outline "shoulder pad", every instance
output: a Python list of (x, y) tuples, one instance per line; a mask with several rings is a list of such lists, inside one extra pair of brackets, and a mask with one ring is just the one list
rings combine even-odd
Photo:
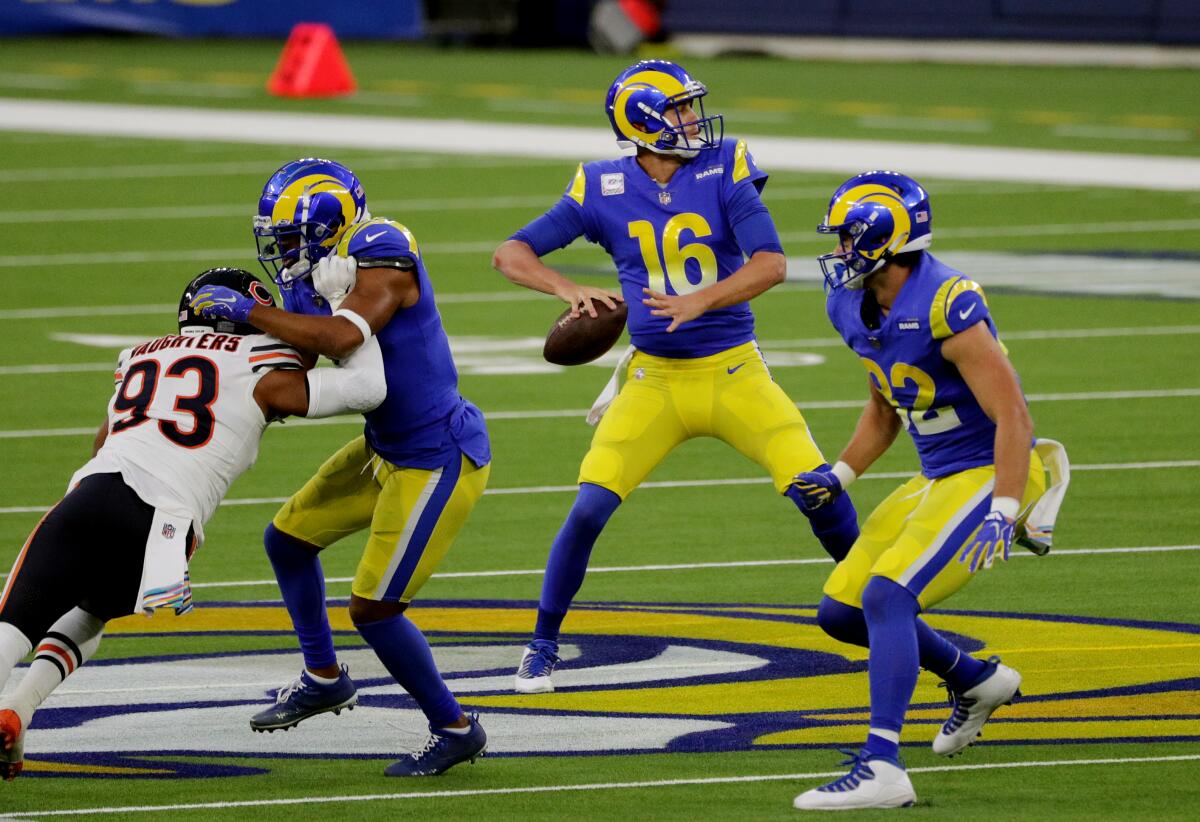
[(584, 203), (586, 192), (587, 176), (584, 164), (580, 162), (571, 182), (566, 190), (565, 195), (576, 202), (581, 207)]
[(351, 226), (342, 237), (335, 252), (340, 256), (353, 256), (357, 259), (389, 259), (406, 258), (417, 259), (419, 255), (418, 244), (413, 234), (403, 225), (394, 221), (378, 218)]
[(942, 283), (934, 295), (930, 307), (929, 326), (934, 339), (943, 339), (961, 331), (988, 317), (988, 310), (986, 298), (981, 287), (974, 281), (964, 276), (955, 276)]

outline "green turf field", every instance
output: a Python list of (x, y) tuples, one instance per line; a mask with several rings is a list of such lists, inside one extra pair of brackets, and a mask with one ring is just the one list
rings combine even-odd
[[(169, 811), (183, 819), (294, 818), (297, 812), (359, 818), (790, 818), (792, 796), (839, 768), (836, 747), (860, 743), (867, 704), (863, 654), (826, 640), (811, 622), (828, 566), (802, 518), (761, 479), (761, 469), (712, 439), (685, 443), (630, 498), (600, 538), (580, 601), (563, 628), (574, 659), (628, 666), (660, 659), (661, 667), (540, 697), (515, 697), (505, 689), (531, 625), (547, 548), (571, 502), (577, 467), (591, 435), (581, 416), (609, 374), (598, 366), (540, 372), (539, 342), (560, 306), (516, 289), (490, 268), (490, 249), (559, 196), (574, 163), (356, 150), (336, 153), (364, 179), (373, 213), (403, 221), (420, 240), (463, 375), (462, 391), (489, 414), (495, 458), (489, 491), (411, 613), (432, 638), (462, 703), (481, 712), (496, 755), (432, 781), (400, 784), (380, 777), (383, 765), (420, 741), (420, 719), (364, 651), (340, 606), (332, 609), (338, 640), (364, 685), (364, 705), (352, 713), (315, 719), (284, 736), (251, 737), (244, 720), (300, 663), (259, 538), (276, 505), (358, 429), (353, 420), (271, 427), (255, 468), (235, 483), (192, 567), (200, 608), (180, 621), (162, 615), (115, 624), (96, 660), (49, 702), (29, 735), (29, 776), (0, 787), (0, 814), (196, 803), (296, 800), (298, 804)], [(989, 291), (989, 303), (1029, 397), (1038, 432), (1065, 442), (1076, 470), (1051, 556), (1039, 560), (1022, 552), (957, 595), (930, 619), (1023, 670), (1028, 699), (997, 715), (983, 744), (948, 765), (927, 750), (942, 713), (934, 680), (923, 674), (905, 739), (922, 821), (1006, 811), (1016, 819), (1193, 818), (1195, 758), (1200, 756), (1200, 615), (1193, 590), (1200, 571), (1200, 441), (1194, 432), (1200, 381), (1196, 301)], [(5, 567), (87, 453), (111, 389), (110, 368), (125, 340), (168, 333), (183, 282), (212, 264), (257, 268), (248, 220), (267, 174), (307, 150), (301, 133), (276, 146), (5, 133), (0, 123), (0, 217), (11, 239), (0, 256), (0, 466), (0, 566)], [(925, 88), (915, 109), (880, 91), (852, 110), (831, 83), (859, 89), (881, 66), (745, 60), (695, 61), (740, 133), (871, 137), (871, 117), (986, 123), (987, 129), (894, 123), (888, 138), (1193, 156), (1200, 150), (1196, 72), (886, 66), (895, 86)], [(260, 92), (278, 46), (75, 40), (2, 43), (0, 96), (286, 109), (602, 124), (597, 101), (618, 63), (586, 55), (477, 53), (349, 44), (347, 52), (367, 93), (335, 103), (281, 103)], [(937, 252), (1132, 253), (1150, 278), (1160, 256), (1196, 260), (1200, 233), (1120, 227), (1123, 222), (1194, 215), (1200, 194), (926, 179), (937, 209)], [(754, 302), (767, 362), (812, 361), (774, 367), (775, 378), (800, 405), (826, 455), (834, 456), (851, 432), (865, 388), (861, 366), (832, 336), (816, 286), (787, 283)], [(764, 194), (794, 259), (819, 254), (825, 244), (810, 233), (840, 176), (776, 172)], [(918, 465), (910, 444), (900, 441), (853, 491), (864, 514)], [(345, 599), (362, 540), (348, 538), (325, 555), (330, 597)], [(593, 284), (609, 283), (602, 252), (571, 247), (555, 260)]]

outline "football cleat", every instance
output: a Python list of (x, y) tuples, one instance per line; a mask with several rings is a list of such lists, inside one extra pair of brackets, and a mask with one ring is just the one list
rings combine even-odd
[(321, 713), (332, 712), (336, 715), (343, 709), (352, 710), (357, 701), (357, 692), (354, 684), (348, 675), (348, 667), (343, 663), (336, 682), (330, 685), (321, 684), (312, 679), (306, 669), (300, 677), (277, 692), (276, 704), (254, 715), (250, 720), (251, 729), (256, 732), (270, 732), (290, 729), (304, 720)]
[(548, 640), (533, 640), (526, 647), (514, 681), (515, 692), (528, 694), (554, 692), (554, 687), (551, 677), (554, 667), (561, 659), (557, 656), (558, 644)]
[(917, 799), (911, 782), (903, 766), (899, 760), (882, 757), (868, 757), (848, 751), (842, 751), (850, 757), (841, 764), (852, 765), (849, 773), (827, 784), (798, 795), (793, 802), (795, 808), (801, 810), (842, 810), (904, 807), (911, 806)]
[(12, 781), (23, 769), (23, 756), (24, 732), (20, 718), (14, 710), (4, 709), (0, 711), (0, 777), (7, 781)]
[(448, 730), (431, 728), (430, 736), (423, 748), (388, 766), (384, 772), (386, 776), (401, 777), (432, 776), (441, 774), (455, 765), (465, 761), (474, 764), (477, 758), (486, 755), (487, 736), (478, 720), (478, 713), (468, 715), (469, 725), (468, 733), (454, 733)]
[(952, 712), (933, 741), (932, 746), (936, 754), (948, 757), (953, 756), (973, 744), (981, 734), (982, 727), (996, 709), (1003, 705), (1010, 704), (1014, 698), (1020, 695), (1019, 689), (1022, 679), (1017, 671), (1000, 663), (996, 656), (988, 660), (989, 671), (976, 684), (960, 694), (944, 683), (947, 690)]

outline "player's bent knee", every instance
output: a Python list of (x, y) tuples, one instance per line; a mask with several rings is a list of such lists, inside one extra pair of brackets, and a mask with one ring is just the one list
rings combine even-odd
[(921, 609), (916, 596), (905, 587), (886, 577), (875, 575), (869, 580), (862, 594), (863, 612), (869, 623), (876, 623), (903, 618), (915, 618)]
[(388, 619), (404, 612), (408, 608), (408, 603), (404, 602), (381, 601), (371, 600), (352, 594), (349, 609), (349, 615), (353, 624), (357, 626)]
[(277, 528), (274, 522), (270, 522), (264, 531), (263, 540), (264, 546), (269, 559), (274, 563), (301, 555), (305, 558), (321, 553), (322, 548), (293, 536)]
[(861, 609), (838, 601), (825, 595), (818, 606), (817, 619), (818, 624), (827, 635), (839, 641), (864, 647), (869, 645), (865, 619)]

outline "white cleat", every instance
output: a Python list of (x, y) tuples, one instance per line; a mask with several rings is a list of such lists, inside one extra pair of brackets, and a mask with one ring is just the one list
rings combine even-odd
[(906, 807), (915, 803), (916, 795), (911, 782), (903, 766), (897, 761), (879, 757), (867, 759), (857, 754), (851, 754), (851, 758), (842, 764), (852, 764), (848, 774), (820, 787), (805, 792), (796, 797), (793, 804), (798, 810), (820, 810), (824, 811)]
[(933, 751), (940, 756), (953, 756), (973, 744), (980, 735), (984, 724), (999, 706), (1010, 704), (1018, 694), (1022, 678), (1017, 671), (999, 662), (994, 656), (988, 663), (995, 667), (986, 678), (968, 690), (960, 694), (947, 686), (952, 712), (950, 717), (943, 725), (932, 744)]
[(557, 654), (558, 647), (556, 643), (546, 640), (532, 640), (526, 648), (514, 680), (514, 688), (517, 693), (530, 694), (554, 692), (554, 687), (551, 676), (555, 664), (561, 661)]

